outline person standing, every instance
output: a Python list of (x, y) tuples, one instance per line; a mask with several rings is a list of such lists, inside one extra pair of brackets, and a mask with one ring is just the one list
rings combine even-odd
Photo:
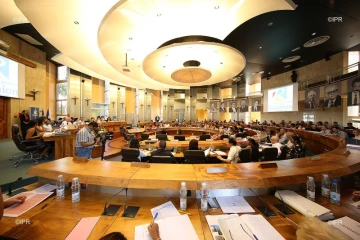
[(100, 138), (95, 138), (95, 134), (94, 133), (98, 128), (98, 124), (95, 122), (90, 122), (89, 124), (84, 126), (83, 128), (79, 130), (76, 136), (75, 149), (76, 147), (75, 155), (81, 157), (85, 157), (90, 160), (91, 156), (92, 150), (95, 144), (97, 144), (100, 142)]
[(26, 135), (27, 125), (30, 119), (29, 114), (28, 116), (28, 112), (27, 110), (23, 110), (21, 115), (20, 116), (20, 124), (23, 138), (25, 138)]

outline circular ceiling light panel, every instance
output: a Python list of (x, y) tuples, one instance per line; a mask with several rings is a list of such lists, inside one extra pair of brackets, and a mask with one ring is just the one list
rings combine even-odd
[[(221, 43), (208, 42), (204, 42), (187, 42), (168, 45), (158, 49), (148, 55), (144, 60), (142, 64), (145, 74), (152, 79), (162, 83), (167, 84), (187, 86), (191, 83), (195, 84), (200, 83), (209, 85), (221, 82), (232, 78), (244, 69), (246, 62), (245, 58), (241, 52), (236, 49)], [(194, 77), (190, 77), (192, 73)]]
[(317, 37), (308, 41), (304, 44), (304, 47), (313, 47), (321, 44), (329, 40), (330, 38), (330, 36), (321, 36)]
[(182, 83), (198, 83), (203, 82), (207, 80), (212, 76), (211, 72), (205, 69), (197, 67), (185, 67), (187, 68), (179, 69), (172, 73), (171, 77), (174, 81)]
[(281, 61), (284, 63), (288, 63), (296, 61), (300, 59), (301, 57), (297, 55), (298, 56), (293, 56), (286, 58)]

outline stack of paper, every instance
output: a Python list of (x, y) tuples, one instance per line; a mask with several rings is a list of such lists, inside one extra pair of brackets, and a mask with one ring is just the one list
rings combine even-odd
[(360, 239), (360, 223), (346, 216), (332, 221), (327, 222), (340, 230), (351, 238), (355, 240), (356, 240)]
[(276, 191), (275, 195), (278, 199), (283, 201), (290, 206), (299, 212), (306, 216), (317, 217), (321, 220), (326, 221), (324, 220), (334, 219), (333, 215), (330, 211), (330, 210), (304, 197), (298, 194), (293, 191), (287, 190)]
[[(153, 217), (157, 214), (157, 217), (155, 221), (159, 226), (161, 239), (184, 240), (182, 239), (193, 240), (197, 240), (199, 239), (191, 222), (188, 215), (180, 215), (179, 213), (171, 201), (163, 204), (152, 209), (151, 210)], [(147, 228), (149, 226), (149, 222), (148, 224), (140, 225), (135, 227), (135, 240), (152, 240)]]
[(100, 218), (101, 217), (90, 217), (88, 218), (82, 218), (74, 228), (69, 234), (66, 238), (65, 240), (70, 240), (87, 239), (90, 234)]
[(28, 192), (24, 192), (16, 195), (8, 199), (16, 198), (22, 196), (26, 196), (26, 197), (25, 201), (21, 204), (16, 204), (4, 209), (4, 216), (9, 217), (17, 217), (31, 209), (43, 201), (47, 198), (52, 194), (51, 192), (43, 193)]
[(46, 193), (54, 191), (57, 187), (54, 185), (48, 184), (46, 184), (36, 189), (32, 190), (32, 192), (37, 193)]
[(223, 239), (227, 240), (242, 239), (246, 240), (261, 239), (282, 240), (284, 239), (270, 223), (261, 215), (248, 215), (246, 214), (239, 216), (236, 213), (231, 215), (207, 215), (206, 218), (212, 234), (214, 240)]
[(229, 197), (218, 197), (216, 198), (224, 214), (225, 213), (244, 213), (255, 212), (254, 210), (242, 196), (231, 196)]

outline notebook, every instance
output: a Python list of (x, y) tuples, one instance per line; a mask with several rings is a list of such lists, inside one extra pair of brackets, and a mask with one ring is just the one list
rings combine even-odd
[(360, 223), (346, 216), (332, 221), (329, 221), (328, 224), (332, 225), (340, 230), (351, 238), (355, 240), (356, 240), (360, 239)]

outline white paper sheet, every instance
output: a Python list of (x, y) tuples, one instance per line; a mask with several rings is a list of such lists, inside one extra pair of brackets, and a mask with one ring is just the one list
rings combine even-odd
[[(199, 239), (191, 222), (188, 215), (179, 215), (181, 216), (172, 217), (162, 220), (155, 221), (159, 226), (161, 239), (182, 240), (186, 239), (187, 240), (197, 240)], [(148, 231), (147, 228), (150, 225), (149, 224), (140, 225), (135, 227), (135, 235), (134, 240), (152, 240)]]
[(218, 197), (216, 198), (224, 214), (225, 213), (244, 213), (255, 212), (254, 210), (242, 196), (231, 196), (229, 197)]
[(360, 237), (360, 223), (346, 216), (332, 221), (329, 221), (328, 224), (330, 224), (337, 228), (354, 240), (358, 240)]
[(56, 186), (54, 185), (48, 184), (46, 184), (36, 189), (32, 190), (32, 192), (39, 193), (47, 193), (52, 191), (56, 189)]
[(169, 201), (150, 210), (154, 218), (156, 214), (157, 213), (158, 213), (157, 220), (165, 219), (170, 217), (179, 216), (180, 214), (171, 201)]

